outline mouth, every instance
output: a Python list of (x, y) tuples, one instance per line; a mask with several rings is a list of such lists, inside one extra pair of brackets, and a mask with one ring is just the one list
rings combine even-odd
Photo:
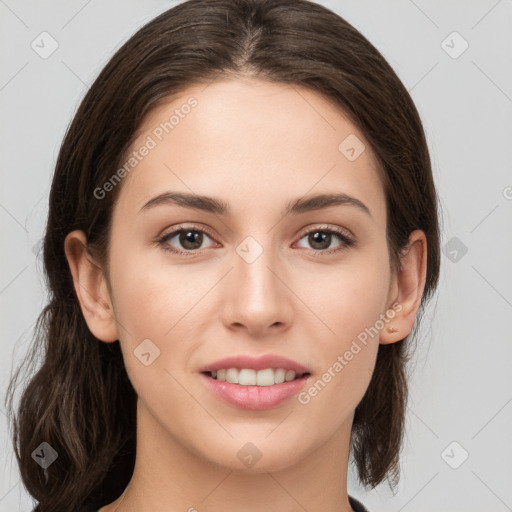
[(289, 400), (303, 389), (311, 378), (311, 372), (298, 373), (293, 370), (284, 368), (263, 368), (259, 370), (248, 368), (237, 368), (231, 367), (206, 370), (200, 372), (203, 381), (211, 392), (218, 398), (230, 405), (240, 409), (261, 410), (269, 410)]
[(278, 385), (295, 380), (299, 380), (310, 376), (310, 372), (303, 372), (299, 373), (285, 368), (269, 368), (258, 370), (246, 368), (227, 368), (225, 369), (219, 369), (215, 371), (205, 371), (201, 373), (214, 380), (221, 381), (242, 386), (258, 386), (262, 387)]

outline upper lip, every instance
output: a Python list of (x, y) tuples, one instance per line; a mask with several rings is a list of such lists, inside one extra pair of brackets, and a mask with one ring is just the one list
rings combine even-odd
[(267, 354), (259, 357), (255, 357), (247, 355), (240, 355), (228, 357), (214, 362), (201, 368), (199, 372), (208, 372), (232, 368), (261, 370), (269, 368), (282, 368), (286, 370), (293, 370), (297, 374), (306, 373), (310, 373), (309, 369), (295, 361), (276, 354)]

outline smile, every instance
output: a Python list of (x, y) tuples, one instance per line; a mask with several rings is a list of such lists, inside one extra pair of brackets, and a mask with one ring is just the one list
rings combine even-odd
[(297, 373), (293, 370), (287, 370), (283, 368), (268, 368), (260, 370), (245, 368), (240, 369), (236, 368), (230, 368), (226, 369), (220, 369), (216, 371), (204, 372), (217, 381), (222, 381), (243, 386), (270, 386), (298, 379), (309, 375), (309, 372), (301, 373)]

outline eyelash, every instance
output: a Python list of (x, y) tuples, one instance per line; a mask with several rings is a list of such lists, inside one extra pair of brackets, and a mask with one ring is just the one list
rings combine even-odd
[[(212, 239), (214, 239), (213, 235), (207, 230), (194, 225), (188, 226), (179, 225), (177, 228), (170, 232), (165, 234), (158, 238), (157, 242), (161, 248), (174, 254), (184, 255), (190, 257), (194, 256), (203, 251), (200, 249), (185, 251), (170, 248), (167, 241), (173, 238), (175, 235), (185, 231), (189, 231), (201, 233), (208, 235)], [(312, 233), (319, 232), (337, 235), (342, 244), (341, 246), (336, 248), (319, 250), (313, 249), (308, 249), (318, 255), (325, 256), (340, 252), (349, 248), (350, 247), (355, 245), (355, 241), (344, 233), (338, 230), (324, 226), (320, 226), (305, 232), (300, 236), (299, 240)]]

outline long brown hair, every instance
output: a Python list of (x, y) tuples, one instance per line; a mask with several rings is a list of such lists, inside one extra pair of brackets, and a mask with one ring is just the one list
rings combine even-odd
[[(399, 342), (379, 346), (375, 369), (367, 392), (356, 408), (352, 433), (352, 453), (359, 479), (365, 486), (374, 487), (387, 478), (392, 487), (397, 483), (408, 388), (406, 364), (410, 356), (410, 339), (414, 337), (426, 303), (437, 286), (440, 265), (438, 203), (425, 136), (420, 117), (407, 90), (379, 51), (347, 21), (321, 5), (305, 0), (188, 0), (161, 14), (136, 32), (113, 56), (90, 87), (65, 135), (56, 164), (49, 200), (49, 211), (44, 241), (44, 266), (50, 299), (38, 319), (32, 350), (10, 381), (7, 396), (15, 453), (25, 488), (39, 503), (38, 511), (68, 512), (87, 500), (99, 507), (117, 499), (130, 480), (135, 461), (136, 395), (125, 370), (119, 343), (103, 343), (91, 334), (81, 312), (64, 251), (64, 239), (69, 232), (79, 229), (86, 233), (89, 248), (106, 266), (113, 208), (122, 183), (101, 199), (93, 192), (115, 174), (146, 115), (161, 102), (197, 83), (211, 81), (218, 77), (252, 77), (310, 88), (335, 102), (367, 138), (379, 162), (387, 204), (387, 232), (390, 261), (399, 269), (399, 257), (413, 229), (425, 231), (428, 250), (425, 288), (413, 333)], [(12, 410), (14, 389), (23, 365), (34, 361), (39, 350), (43, 354), (41, 367), (31, 375), (14, 414)], [(44, 471), (31, 455), (45, 441), (59, 454), (56, 460)]]

